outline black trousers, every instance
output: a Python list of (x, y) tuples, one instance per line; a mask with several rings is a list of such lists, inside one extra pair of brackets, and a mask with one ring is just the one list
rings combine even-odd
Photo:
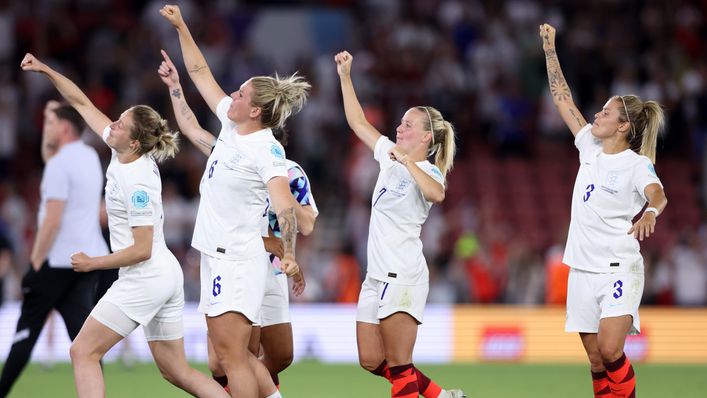
[(6, 361), (0, 377), (0, 398), (6, 397), (18, 377), (29, 361), (31, 353), (49, 314), (52, 309), (56, 309), (64, 320), (70, 339), (73, 341), (93, 307), (96, 288), (96, 274), (92, 272), (86, 273), (75, 272), (70, 268), (51, 268), (46, 261), (37, 272), (30, 266), (22, 281), (23, 300), (19, 319), (17, 325), (12, 347)]

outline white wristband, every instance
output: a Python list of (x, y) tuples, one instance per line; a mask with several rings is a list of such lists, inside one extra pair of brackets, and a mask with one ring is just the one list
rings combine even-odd
[(658, 209), (654, 207), (647, 207), (644, 211), (644, 213), (649, 212), (650, 212), (654, 213), (656, 218), (658, 217), (659, 213)]

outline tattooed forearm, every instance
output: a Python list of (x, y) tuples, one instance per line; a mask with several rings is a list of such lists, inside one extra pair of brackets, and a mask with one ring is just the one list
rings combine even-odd
[(569, 111), (576, 122), (577, 123), (577, 127), (581, 129), (586, 123), (586, 122), (582, 116), (576, 112), (576, 109), (570, 107)]
[(277, 215), (279, 225), (285, 254), (290, 253), (294, 255), (295, 253), (295, 248), (297, 229), (297, 224), (294, 206), (284, 210)]
[(182, 102), (180, 109), (180, 112), (183, 117), (187, 120), (191, 120), (193, 117), (193, 113), (186, 102)]
[(568, 85), (563, 75), (555, 49), (550, 49), (545, 52), (546, 58), (546, 64), (549, 84), (551, 93), (555, 102), (563, 102), (571, 99), (571, 93)]
[(172, 91), (171, 95), (178, 99), (182, 98), (181, 97), (181, 89), (178, 88), (173, 90)]
[(210, 151), (214, 146), (214, 143), (212, 142), (208, 142), (202, 139), (198, 139), (197, 142), (200, 145), (204, 147)]
[(189, 69), (188, 72), (189, 73), (198, 73), (206, 69), (208, 67), (205, 65), (194, 65), (193, 68)]

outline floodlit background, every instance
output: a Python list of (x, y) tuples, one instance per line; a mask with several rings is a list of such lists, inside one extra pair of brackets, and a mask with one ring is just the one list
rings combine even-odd
[[(306, 271), (307, 288), (303, 296), (292, 299), (296, 360), (311, 359), (355, 364), (354, 307), (366, 265), (366, 242), (371, 195), (378, 170), (369, 150), (359, 143), (346, 124), (333, 55), (344, 48), (354, 55), (352, 78), (370, 121), (390, 137), (406, 109), (416, 105), (434, 105), (456, 127), (458, 151), (444, 204), (433, 207), (422, 234), (430, 271), (430, 303), (416, 351), (416, 361), (441, 363), (539, 362), (584, 364), (580, 339), (563, 333), (566, 268), (561, 261), (570, 215), (571, 190), (578, 164), (577, 151), (549, 96), (538, 25), (546, 21), (557, 27), (558, 54), (578, 107), (588, 121), (613, 94), (634, 94), (663, 103), (668, 126), (659, 144), (656, 167), (670, 203), (658, 220), (656, 234), (641, 244), (647, 270), (642, 317), (645, 334), (629, 340), (627, 348), (638, 363), (707, 363), (707, 229), (705, 225), (705, 141), (707, 129), (707, 3), (699, 0), (649, 1), (596, 0), (588, 1), (364, 0), (284, 1), (178, 1), (185, 19), (223, 90), (231, 92), (252, 75), (302, 73), (313, 85), (312, 95), (304, 110), (289, 123), (290, 140), (286, 156), (300, 163), (309, 175), (320, 212), (313, 236), (298, 241), (298, 260)], [(77, 82), (99, 108), (113, 118), (133, 104), (151, 104), (176, 128), (167, 90), (156, 75), (162, 47), (178, 65), (187, 97), (201, 124), (216, 133), (220, 125), (194, 88), (184, 70), (175, 30), (157, 14), (164, 1), (63, 0), (23, 1), (0, 1), (0, 232), (11, 248), (0, 263), (4, 299), (0, 307), (0, 362), (9, 350), (19, 308), (19, 281), (26, 270), (34, 236), (42, 166), (39, 149), (44, 101), (60, 97), (45, 77), (20, 71), (20, 59), (28, 51)], [(198, 186), (206, 159), (185, 140), (178, 157), (161, 165), (167, 243), (183, 265), (187, 300), (199, 299), (198, 254), (189, 246), (198, 203)], [(36, 346), (34, 361), (68, 361), (68, 340), (58, 315)], [(191, 302), (186, 308), (187, 352), (193, 361), (205, 361), (204, 324)], [(119, 345), (108, 357), (150, 360), (141, 332), (135, 333), (128, 348)], [(83, 137), (97, 148), (106, 167), (110, 151), (90, 133)], [(577, 367), (587, 382), (588, 369)]]

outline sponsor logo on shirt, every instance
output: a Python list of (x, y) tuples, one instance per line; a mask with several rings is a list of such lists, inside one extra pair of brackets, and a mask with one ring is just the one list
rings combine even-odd
[(149, 203), (149, 196), (146, 191), (142, 190), (137, 191), (133, 192), (132, 197), (132, 203), (134, 207), (139, 208), (145, 208)]

